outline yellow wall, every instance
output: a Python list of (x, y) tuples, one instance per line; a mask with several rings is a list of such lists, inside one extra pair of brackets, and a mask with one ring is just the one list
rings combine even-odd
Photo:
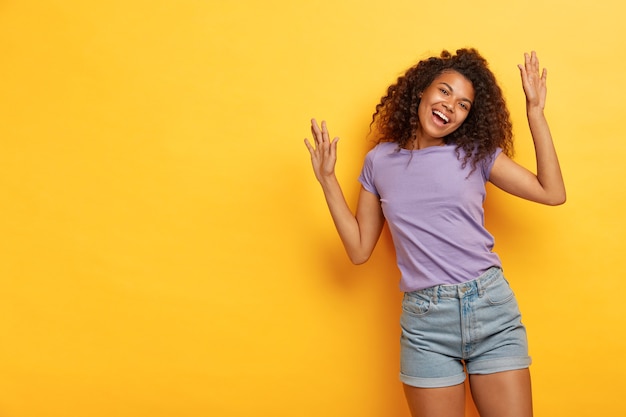
[(354, 202), (371, 112), (387, 85), (416, 60), (446, 48), (475, 46), (488, 58), (506, 93), (513, 114), (519, 161), (533, 167), (532, 145), (525, 122), (517, 65), (524, 52), (534, 47), (549, 70), (548, 113), (568, 187), (568, 204), (557, 208), (541, 207), (491, 190), (486, 213), (509, 279), (518, 295), (530, 336), (536, 416), (625, 416), (623, 390), (626, 367), (625, 247), (626, 167), (624, 7), (621, 0), (495, 2), (341, 1), (112, 0), (100, 2), (70, 0), (0, 1), (0, 417), (201, 416), (408, 416), (397, 377), (399, 294), (391, 243), (386, 233), (370, 263), (357, 268), (348, 263), (332, 226), (303, 143), (310, 117), (327, 118), (333, 133), (342, 136), (338, 171), (349, 200)]

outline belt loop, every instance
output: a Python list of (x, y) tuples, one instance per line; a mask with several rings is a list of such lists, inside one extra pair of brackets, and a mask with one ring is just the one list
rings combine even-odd
[(483, 276), (482, 276), (477, 279), (478, 294), (479, 298), (482, 298), (484, 294), (485, 290), (484, 289), (482, 280)]
[(433, 288), (433, 302), (435, 305), (439, 303), (438, 302), (439, 296), (440, 286), (438, 285)]

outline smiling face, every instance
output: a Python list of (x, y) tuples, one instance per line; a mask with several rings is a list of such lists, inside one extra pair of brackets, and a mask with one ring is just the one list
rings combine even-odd
[(451, 70), (442, 73), (434, 79), (432, 83), (422, 92), (421, 99), (418, 109), (419, 125), (416, 135), (419, 147), (431, 146), (442, 143), (443, 138), (456, 130), (466, 119), (473, 103), (475, 93), (472, 83), (458, 72)]

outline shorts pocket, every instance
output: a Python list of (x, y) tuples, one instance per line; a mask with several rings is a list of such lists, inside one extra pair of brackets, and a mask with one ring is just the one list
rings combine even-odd
[(403, 312), (413, 315), (418, 316), (422, 316), (426, 314), (430, 311), (431, 305), (431, 297), (425, 294), (418, 292), (413, 292), (409, 293), (405, 293), (403, 298), (402, 305)]
[(514, 298), (514, 294), (508, 282), (502, 276), (502, 279), (499, 279), (491, 285), (487, 286), (484, 290), (489, 304), (494, 305), (500, 305), (506, 303), (510, 301)]

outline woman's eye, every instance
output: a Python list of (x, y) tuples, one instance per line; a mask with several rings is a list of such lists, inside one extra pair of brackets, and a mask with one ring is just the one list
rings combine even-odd
[(441, 87), (440, 91), (442, 94), (447, 95), (448, 95), (448, 91), (442, 88)]

